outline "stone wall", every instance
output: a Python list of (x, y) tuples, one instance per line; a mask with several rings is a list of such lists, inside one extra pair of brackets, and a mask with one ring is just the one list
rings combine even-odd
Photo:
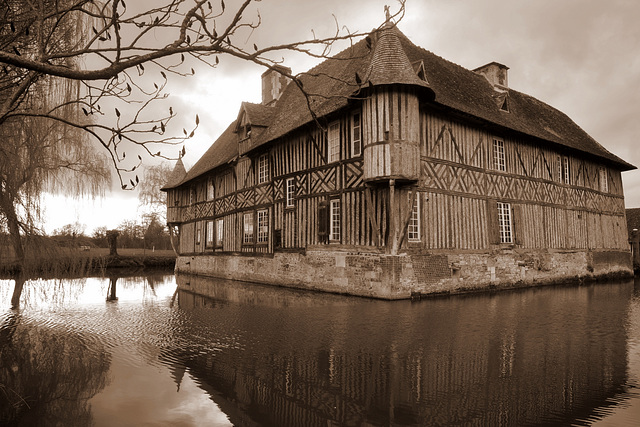
[(632, 274), (630, 253), (626, 251), (551, 251), (497, 250), (491, 253), (453, 252), (444, 253), (388, 255), (374, 251), (322, 248), (308, 249), (305, 253), (277, 253), (270, 255), (221, 254), (209, 255), (180, 256), (176, 263), (176, 272), (297, 288), (385, 299), (402, 299), (425, 295), (448, 294), (583, 281), (612, 276), (628, 276)]

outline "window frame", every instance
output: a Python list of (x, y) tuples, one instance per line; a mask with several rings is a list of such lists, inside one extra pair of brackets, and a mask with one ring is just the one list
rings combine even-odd
[(498, 201), (497, 204), (498, 218), (498, 222), (499, 240), (501, 244), (514, 244), (513, 221), (513, 217), (510, 203), (502, 202)]
[(258, 165), (257, 169), (258, 173), (258, 184), (262, 184), (268, 182), (270, 178), (269, 167), (269, 162), (268, 153), (264, 153), (259, 156), (257, 161)]
[(285, 208), (294, 208), (294, 199), (296, 191), (296, 183), (294, 177), (290, 177), (285, 180)]
[(269, 213), (268, 209), (262, 209), (257, 211), (257, 217), (256, 244), (268, 244), (269, 240)]
[(570, 166), (569, 157), (567, 156), (563, 156), (562, 159), (563, 180), (564, 185), (565, 184), (570, 185)]
[(216, 247), (221, 247), (223, 246), (224, 234), (224, 218), (220, 218), (216, 220), (216, 239), (215, 243)]
[[(350, 126), (351, 134), (351, 157), (357, 157), (362, 155), (362, 112), (359, 110), (356, 111), (351, 114), (351, 128)], [(356, 123), (355, 117), (358, 116), (358, 123), (356, 127), (355, 121)], [(357, 139), (355, 138), (357, 134)]]
[(208, 201), (216, 199), (215, 198), (215, 181), (213, 177), (209, 177), (207, 180), (207, 191), (206, 198)]
[(254, 227), (255, 229), (254, 222), (254, 212), (253, 211), (249, 212), (245, 212), (243, 215), (243, 245), (249, 245), (254, 243), (255, 236)]
[(412, 206), (412, 211), (407, 228), (407, 241), (412, 243), (421, 241), (421, 222), (420, 199), (420, 192), (415, 195), (408, 195), (414, 197), (414, 202)]
[(503, 139), (497, 138), (493, 138), (493, 166), (495, 170), (499, 171), (506, 172), (506, 157), (505, 144)]
[(340, 199), (331, 199), (329, 202), (329, 242), (340, 242), (341, 238), (341, 203)]
[(333, 121), (328, 125), (327, 130), (327, 162), (331, 163), (339, 161), (341, 156), (340, 125), (340, 121)]
[(600, 166), (599, 171), (599, 190), (602, 192), (607, 193), (609, 192), (608, 173), (606, 168)]
[(205, 223), (205, 249), (209, 249), (215, 247), (215, 221), (213, 220), (207, 220)]

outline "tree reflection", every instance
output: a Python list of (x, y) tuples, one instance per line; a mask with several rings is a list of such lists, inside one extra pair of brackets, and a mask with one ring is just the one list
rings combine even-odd
[(17, 310), (12, 310), (0, 316), (0, 425), (91, 425), (91, 414), (88, 400), (105, 387), (110, 363), (110, 356), (99, 344), (93, 343), (90, 348), (78, 337), (61, 330), (28, 323)]
[(109, 285), (108, 287), (106, 301), (110, 302), (112, 301), (116, 301), (118, 300), (117, 295), (117, 281), (119, 277), (120, 276), (111, 275), (109, 278)]
[(14, 277), (14, 289), (11, 300), (11, 305), (12, 309), (17, 309), (20, 305), (20, 300), (26, 279), (23, 274), (19, 274)]

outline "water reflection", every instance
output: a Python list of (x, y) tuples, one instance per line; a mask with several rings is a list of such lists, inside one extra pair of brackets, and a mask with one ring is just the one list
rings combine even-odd
[(70, 337), (63, 329), (35, 327), (17, 311), (11, 311), (0, 315), (0, 400), (0, 423), (7, 425), (90, 425), (91, 409), (87, 401), (107, 385), (106, 373), (110, 365), (109, 354), (98, 346), (87, 347), (78, 337)]
[(26, 281), (21, 289), (19, 309), (9, 309), (15, 296), (15, 282), (0, 281), (0, 299), (7, 312), (0, 312), (0, 425), (154, 425), (319, 426), (588, 424), (601, 419), (616, 425), (633, 425), (640, 409), (638, 366), (640, 362), (640, 286), (631, 282), (534, 289), (488, 295), (409, 301), (387, 302), (312, 293), (185, 276), (160, 275), (147, 277), (113, 277)]
[(413, 425), (456, 424), (515, 425), (563, 423), (586, 418), (610, 398), (622, 392), (627, 378), (627, 337), (624, 325), (633, 284), (599, 285), (576, 288), (535, 289), (491, 296), (486, 295), (411, 302), (382, 302), (318, 295), (179, 276), (178, 306), (190, 315), (172, 328), (181, 342), (210, 343), (210, 348), (186, 346), (171, 349), (167, 362), (177, 359), (176, 370), (189, 369), (235, 425)]

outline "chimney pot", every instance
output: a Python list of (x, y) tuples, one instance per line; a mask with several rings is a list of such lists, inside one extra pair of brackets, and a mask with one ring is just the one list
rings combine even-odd
[(496, 90), (504, 90), (508, 89), (508, 75), (507, 70), (510, 68), (500, 63), (495, 62), (491, 62), (474, 70), (473, 71), (484, 76), (489, 82)]
[(290, 79), (281, 74), (281, 72), (291, 74), (291, 69), (287, 67), (277, 65), (270, 69), (269, 69), (262, 74), (262, 104), (268, 106), (278, 100), (289, 82)]

